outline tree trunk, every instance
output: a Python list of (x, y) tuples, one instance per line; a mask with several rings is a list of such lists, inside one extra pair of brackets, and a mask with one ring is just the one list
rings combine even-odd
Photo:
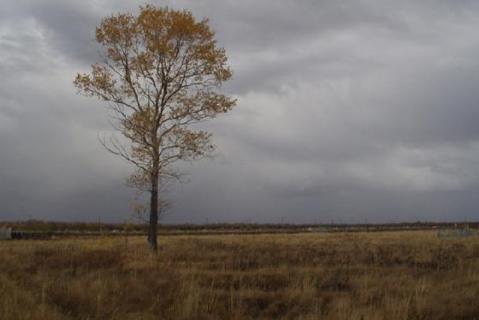
[(158, 213), (158, 179), (158, 173), (156, 172), (152, 174), (151, 184), (150, 201), (150, 214), (149, 225), (148, 240), (149, 246), (151, 251), (155, 253), (157, 252), (157, 235)]

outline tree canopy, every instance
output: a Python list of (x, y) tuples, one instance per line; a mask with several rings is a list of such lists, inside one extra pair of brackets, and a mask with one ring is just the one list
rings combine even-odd
[(96, 30), (96, 40), (103, 48), (103, 61), (93, 64), (90, 73), (81, 73), (76, 76), (74, 83), (81, 93), (106, 101), (113, 112), (114, 126), (126, 139), (129, 143), (125, 144), (115, 137), (103, 142), (107, 149), (134, 164), (137, 169), (131, 178), (131, 182), (140, 188), (148, 188), (151, 194), (150, 203), (150, 225), (155, 224), (155, 230), (151, 229), (149, 239), (154, 235), (155, 243), (151, 246), (156, 250), (156, 232), (158, 201), (158, 185), (163, 177), (178, 177), (178, 173), (171, 165), (179, 160), (195, 160), (208, 154), (215, 148), (211, 142), (211, 134), (202, 130), (194, 130), (191, 125), (231, 110), (237, 101), (221, 92), (221, 85), (232, 77), (232, 72), (228, 64), (225, 50), (217, 45), (214, 35), (206, 19), (199, 21), (187, 10), (180, 11), (148, 5), (140, 8), (139, 14), (121, 13), (104, 18)]

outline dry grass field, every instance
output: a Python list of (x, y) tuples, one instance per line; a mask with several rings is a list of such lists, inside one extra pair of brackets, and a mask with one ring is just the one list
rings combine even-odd
[(405, 231), (401, 232), (322, 233), (292, 234), (165, 236), (160, 238), (160, 251), (157, 257), (151, 256), (146, 249), (145, 239), (138, 237), (106, 237), (73, 239), (0, 241), (0, 319), (290, 319), (479, 319), (479, 237), (439, 240), (433, 231)]

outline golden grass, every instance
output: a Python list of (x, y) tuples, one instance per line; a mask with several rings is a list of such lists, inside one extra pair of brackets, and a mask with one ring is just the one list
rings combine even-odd
[(314, 234), (297, 234), (182, 236), (165, 236), (160, 238), (160, 251), (157, 257), (149, 255), (144, 239), (139, 237), (120, 237), (81, 239), (63, 239), (44, 241), (0, 241), (0, 319), (271, 319), (479, 319), (479, 237), (439, 240), (432, 231), (407, 231), (399, 232)]

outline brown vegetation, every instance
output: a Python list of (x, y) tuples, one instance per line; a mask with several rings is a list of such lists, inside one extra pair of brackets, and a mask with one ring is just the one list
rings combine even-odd
[(479, 317), (479, 237), (439, 240), (432, 231), (410, 231), (406, 232), (279, 234), (243, 235), (163, 236), (158, 256), (149, 254), (140, 237), (91, 238), (41, 241), (5, 241), (0, 243), (0, 319), (459, 319), (474, 319)]

